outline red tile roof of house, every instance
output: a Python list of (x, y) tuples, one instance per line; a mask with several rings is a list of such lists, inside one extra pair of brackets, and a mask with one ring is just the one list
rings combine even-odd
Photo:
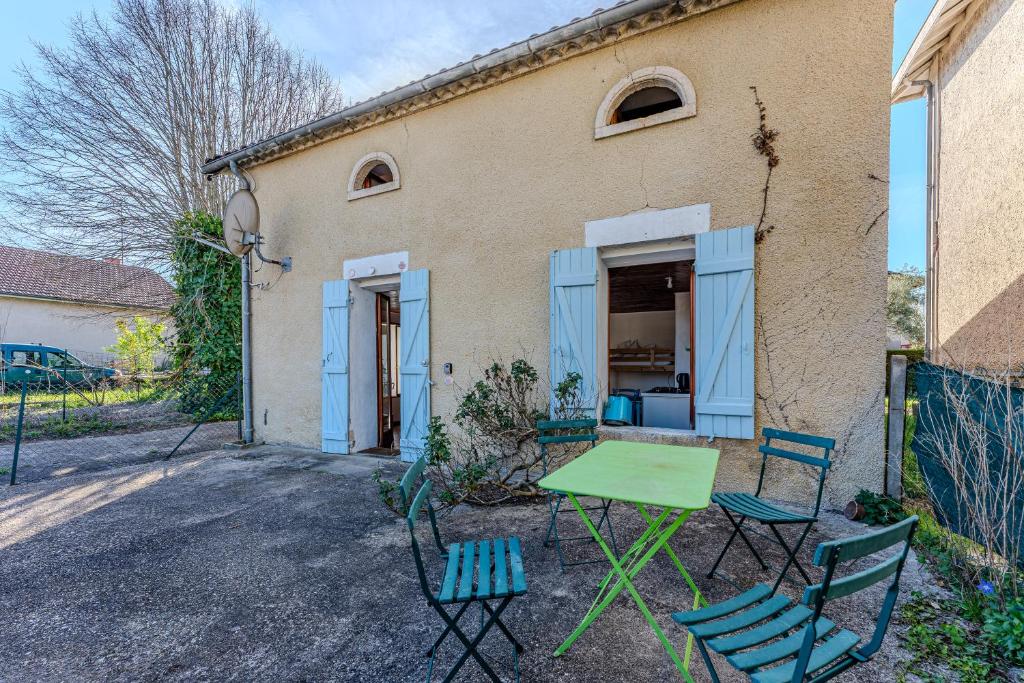
[(116, 261), (97, 260), (8, 246), (0, 246), (0, 295), (37, 298), (129, 308), (168, 309), (174, 300), (174, 293), (170, 284), (155, 271), (143, 267), (123, 265)]

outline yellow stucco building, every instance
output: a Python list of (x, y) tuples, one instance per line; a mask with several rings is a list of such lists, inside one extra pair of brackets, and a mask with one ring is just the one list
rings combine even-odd
[[(750, 488), (761, 462), (755, 447), (761, 425), (836, 437), (837, 449), (826, 495), (843, 503), (861, 488), (881, 489), (884, 458), (883, 434), (886, 260), (888, 146), (892, 0), (633, 0), (474, 59), (300, 128), (207, 161), (204, 173), (228, 172), (232, 163), (251, 180), (260, 209), (264, 251), (293, 257), (293, 270), (253, 294), (253, 390), (257, 439), (343, 452), (398, 447), (406, 458), (416, 453), (429, 414), (447, 416), (486, 359), (527, 353), (545, 376), (580, 371), (599, 415), (607, 394), (635, 389), (634, 425), (601, 427), (607, 437), (680, 443), (715, 441), (722, 452), (718, 486)], [(796, 468), (774, 484), (778, 496), (813, 496), (813, 475)], [(757, 102), (762, 102), (770, 149), (753, 146), (761, 121)]]
[(922, 97), (928, 98), (928, 146), (926, 347), (935, 361), (971, 368), (978, 366), (994, 371), (1024, 373), (1024, 176), (1024, 57), (1024, 4), (1018, 0), (938, 0), (892, 81), (892, 99), (895, 104)]

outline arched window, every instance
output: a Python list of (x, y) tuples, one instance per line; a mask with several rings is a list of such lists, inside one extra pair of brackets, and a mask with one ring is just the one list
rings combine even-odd
[(348, 199), (352, 200), (394, 190), (400, 188), (400, 179), (397, 165), (393, 157), (384, 152), (375, 152), (365, 156), (357, 162), (350, 177), (348, 189)]
[(667, 122), (696, 116), (696, 96), (691, 82), (685, 74), (673, 68), (664, 66), (641, 69), (630, 74), (617, 83), (607, 94), (600, 106), (595, 121), (595, 139), (602, 138)]

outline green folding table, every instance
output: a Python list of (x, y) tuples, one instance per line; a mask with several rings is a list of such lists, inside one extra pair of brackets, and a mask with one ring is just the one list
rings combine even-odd
[[(555, 656), (563, 655), (625, 587), (684, 678), (692, 682), (688, 669), (692, 646), (692, 637), (688, 638), (684, 658), (681, 660), (634, 586), (633, 580), (653, 556), (661, 549), (669, 556), (694, 596), (693, 609), (706, 602), (668, 542), (693, 511), (708, 508), (720, 453), (713, 449), (684, 447), (616, 441), (605, 441), (539, 481), (541, 488), (565, 493), (614, 568), (599, 584), (598, 594), (582, 622), (555, 652)], [(578, 495), (607, 499), (634, 505), (648, 525), (636, 542), (617, 559), (578, 500)], [(653, 517), (646, 506), (661, 508), (661, 513)]]

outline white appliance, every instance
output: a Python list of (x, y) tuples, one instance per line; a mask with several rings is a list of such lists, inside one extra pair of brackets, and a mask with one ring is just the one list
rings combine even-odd
[(641, 394), (643, 406), (642, 411), (642, 427), (656, 427), (687, 430), (691, 428), (689, 417), (690, 393), (668, 393), (646, 392)]

